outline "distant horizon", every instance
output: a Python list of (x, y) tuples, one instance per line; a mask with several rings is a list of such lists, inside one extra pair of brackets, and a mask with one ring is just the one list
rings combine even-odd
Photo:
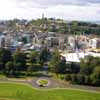
[[(86, 22), (89, 23), (87, 22), (93, 23), (100, 24), (100, 20), (77, 20), (73, 19), (71, 20), (59, 18), (53, 17), (46, 17), (46, 16), (44, 17), (49, 19), (50, 18), (60, 19), (63, 20), (67, 22), (68, 20), (68, 22), (75, 21)], [(24, 18), (20, 19), (22, 18), (18, 18), (6, 19), (0, 19), (0, 21), (6, 21), (18, 19), (19, 20), (25, 20), (29, 21), (33, 20), (42, 19), (42, 17), (37, 17), (39, 18), (26, 19)]]
[(25, 19), (29, 20), (32, 19), (41, 18), (42, 13), (44, 13), (46, 17), (51, 17), (49, 18), (53, 17), (62, 19), (62, 18), (66, 20), (71, 20), (88, 21), (93, 21), (91, 22), (97, 21), (95, 22), (100, 21), (100, 0), (4, 0), (0, 1), (0, 20), (8, 20), (16, 18), (19, 19)]

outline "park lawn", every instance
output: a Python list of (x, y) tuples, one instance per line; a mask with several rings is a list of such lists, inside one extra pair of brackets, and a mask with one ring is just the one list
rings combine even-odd
[(67, 89), (58, 89), (42, 90), (41, 88), (41, 90), (33, 88), (31, 86), (23, 84), (11, 83), (0, 83), (0, 100), (100, 100), (100, 93), (94, 92), (90, 92), (77, 90)]

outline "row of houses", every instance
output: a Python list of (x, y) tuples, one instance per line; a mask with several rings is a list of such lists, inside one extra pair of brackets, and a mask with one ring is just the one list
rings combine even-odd
[(2, 48), (6, 47), (7, 48), (14, 48), (19, 47), (24, 50), (37, 48), (40, 49), (44, 47), (52, 48), (56, 47), (61, 48), (63, 48), (64, 42), (65, 39), (61, 37), (56, 36), (55, 33), (51, 32), (46, 33), (38, 32), (39, 33), (31, 32), (32, 33), (28, 32), (7, 32), (5, 33), (1, 33), (0, 38), (0, 47)]
[(68, 44), (74, 49), (78, 48), (79, 49), (86, 49), (91, 48), (95, 49), (100, 48), (100, 38), (95, 37), (89, 38), (89, 36), (85, 36), (82, 35), (78, 36), (69, 36), (68, 40)]

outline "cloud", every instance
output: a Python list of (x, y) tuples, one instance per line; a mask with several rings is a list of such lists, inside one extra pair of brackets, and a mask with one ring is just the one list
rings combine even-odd
[(18, 18), (23, 19), (23, 18), (25, 19), (40, 18), (43, 12), (44, 14), (45, 12), (45, 16), (49, 17), (53, 17), (62, 18), (69, 20), (99, 20), (100, 16), (100, 0), (2, 0), (0, 3), (0, 18), (3, 19), (9, 19)]
[(43, 8), (44, 7), (45, 8), (46, 7), (60, 5), (82, 5), (80, 6), (85, 5), (93, 4), (100, 3), (100, 0), (16, 0), (16, 3), (19, 3), (19, 1), (21, 5), (22, 3), (25, 4), (26, 2), (27, 5), (31, 5), (32, 6), (33, 4), (33, 7), (35, 3), (35, 6), (39, 7), (39, 6)]
[(48, 16), (51, 16), (49, 15), (58, 17), (62, 18), (63, 16), (64, 19), (71, 20), (99, 20), (100, 14), (99, 15), (100, 8), (99, 7), (100, 5), (97, 5), (93, 6), (95, 5), (91, 6), (83, 6), (69, 5), (65, 6), (59, 5), (60, 6), (52, 7), (47, 9)]

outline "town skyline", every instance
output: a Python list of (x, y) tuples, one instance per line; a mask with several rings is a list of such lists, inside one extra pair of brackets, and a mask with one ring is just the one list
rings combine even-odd
[(34, 19), (41, 18), (42, 13), (44, 13), (46, 17), (50, 18), (50, 17), (63, 19), (67, 20), (71, 20), (88, 21), (100, 21), (99, 19), (100, 17), (100, 10), (99, 5), (100, 7), (100, 1), (98, 0), (83, 0), (85, 1), (81, 0), (69, 0), (71, 1), (63, 0), (64, 1), (60, 0), (49, 0), (51, 1), (47, 0), (20, 0), (22, 1), (18, 0), (3, 0), (2, 2), (1, 0), (0, 7), (0, 20), (7, 20), (16, 18), (19, 19), (25, 19), (29, 20)]

